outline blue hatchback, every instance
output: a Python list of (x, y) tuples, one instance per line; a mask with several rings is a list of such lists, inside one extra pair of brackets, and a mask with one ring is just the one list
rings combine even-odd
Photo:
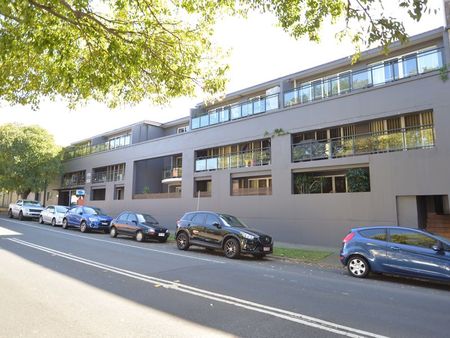
[(377, 226), (352, 229), (343, 240), (340, 256), (340, 260), (352, 276), (362, 278), (367, 276), (369, 272), (385, 273), (450, 282), (450, 240), (424, 231), (396, 226)]
[(84, 206), (78, 206), (72, 208), (66, 212), (62, 222), (62, 226), (65, 230), (69, 227), (75, 227), (80, 228), (80, 232), (87, 232), (91, 230), (96, 230), (103, 231), (108, 234), (109, 230), (109, 226), (113, 218), (104, 214), (99, 208)]

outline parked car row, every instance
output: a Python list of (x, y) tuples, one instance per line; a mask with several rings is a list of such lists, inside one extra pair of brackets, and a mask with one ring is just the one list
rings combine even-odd
[[(188, 250), (190, 246), (197, 246), (206, 248), (210, 250), (223, 250), (226, 257), (231, 258), (236, 258), (241, 254), (251, 254), (259, 259), (273, 252), (273, 242), (272, 237), (253, 229), (249, 228), (235, 216), (207, 211), (186, 212), (177, 223), (175, 235), (178, 250)], [(37, 201), (31, 201), (19, 200), (16, 204), (23, 208), (28, 205), (33, 206), (33, 213), (14, 211), (10, 207), (9, 217), (18, 217), (22, 219), (26, 217), (38, 219), (41, 224), (47, 223), (53, 226), (61, 225), (63, 229), (74, 228), (79, 228), (81, 232), (98, 231), (110, 234), (113, 239), (119, 235), (134, 237), (139, 243), (145, 240), (155, 240), (159, 242), (166, 242), (170, 235), (169, 230), (161, 225), (155, 218), (148, 214), (130, 211), (123, 211), (117, 217), (113, 218), (103, 213), (101, 209), (89, 206), (76, 206), (69, 208), (65, 206), (55, 205), (48, 206), (44, 209)]]

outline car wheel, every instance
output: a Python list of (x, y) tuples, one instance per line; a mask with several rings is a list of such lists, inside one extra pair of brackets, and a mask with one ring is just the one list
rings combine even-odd
[(232, 259), (238, 257), (240, 252), (240, 249), (238, 241), (234, 238), (230, 238), (225, 242), (224, 247), (225, 256)]
[(22, 221), (23, 219), (24, 221), (24, 217), (22, 211), (20, 211), (19, 214), (18, 219)]
[(88, 229), (87, 225), (85, 221), (82, 221), (80, 225), (80, 230), (83, 234), (84, 233), (88, 231)]
[(113, 238), (117, 237), (117, 229), (113, 226), (112, 228), (111, 226), (110, 232), (110, 236)]
[(144, 236), (142, 231), (139, 230), (136, 234), (135, 239), (137, 240), (135, 241), (142, 242), (144, 240)]
[(66, 218), (64, 218), (62, 222), (62, 227), (63, 229), (67, 229), (68, 227), (68, 222)]
[(9, 209), (8, 212), (8, 216), (9, 218), (13, 218), (13, 214), (11, 209)]
[(51, 225), (54, 227), (56, 227), (56, 219), (54, 218), (52, 218)]
[(353, 277), (362, 278), (366, 277), (369, 273), (370, 272), (370, 268), (368, 263), (366, 259), (360, 256), (351, 256), (347, 264), (347, 268), (349, 272)]
[(44, 224), (43, 218), (41, 215), (39, 218), (39, 222), (40, 224)]
[(188, 250), (189, 246), (189, 240), (188, 236), (185, 232), (181, 232), (176, 236), (176, 240), (177, 246), (179, 250)]

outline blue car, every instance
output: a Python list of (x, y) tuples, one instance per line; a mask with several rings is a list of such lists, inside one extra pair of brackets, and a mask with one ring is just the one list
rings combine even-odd
[(87, 232), (93, 230), (104, 231), (105, 233), (109, 233), (109, 227), (112, 217), (104, 214), (99, 208), (84, 206), (79, 206), (71, 208), (67, 211), (62, 222), (62, 226), (65, 230), (69, 227), (75, 227), (80, 228), (80, 232)]
[(346, 266), (350, 275), (360, 278), (366, 277), (370, 272), (383, 273), (450, 282), (450, 240), (424, 231), (396, 226), (375, 226), (352, 229), (343, 240), (340, 256), (341, 263)]

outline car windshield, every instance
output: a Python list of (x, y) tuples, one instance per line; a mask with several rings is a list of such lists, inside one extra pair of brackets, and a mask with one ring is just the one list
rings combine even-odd
[(243, 228), (247, 228), (247, 226), (241, 221), (236, 217), (231, 215), (224, 214), (220, 214), (219, 216), (226, 226), (232, 227)]
[(41, 206), (39, 202), (35, 201), (24, 200), (23, 203), (24, 206), (32, 206), (39, 207)]
[(150, 215), (146, 214), (136, 214), (136, 215), (138, 219), (139, 223), (148, 223), (157, 224), (158, 222), (157, 220)]
[(89, 207), (85, 207), (84, 209), (84, 213), (91, 215), (99, 215), (103, 214), (101, 210), (98, 208)]
[(68, 208), (61, 206), (55, 206), (55, 208), (56, 212), (61, 213), (65, 213), (68, 209)]

